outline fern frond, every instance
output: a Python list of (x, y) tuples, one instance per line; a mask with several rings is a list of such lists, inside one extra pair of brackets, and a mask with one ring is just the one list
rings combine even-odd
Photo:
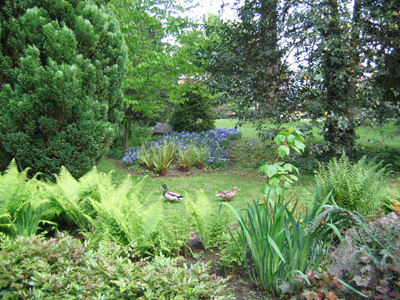
[(382, 185), (384, 179), (386, 175), (386, 167), (383, 167), (383, 162), (376, 163), (373, 161), (367, 161), (365, 156), (355, 163), (350, 163), (345, 153), (338, 159), (334, 158), (325, 166), (320, 165), (316, 178), (317, 183), (321, 188), (321, 194), (325, 196), (332, 191), (333, 198), (339, 206), (351, 211), (357, 211), (364, 215), (374, 213), (385, 197)]
[(52, 202), (49, 209), (52, 211), (64, 212), (70, 221), (76, 224), (81, 229), (88, 229), (90, 224), (93, 223), (91, 216), (85, 211), (83, 203), (80, 197), (80, 183), (70, 174), (66, 168), (62, 167), (59, 175), (55, 175), (56, 179), (56, 184), (48, 184), (45, 190), (46, 195), (51, 202)]
[(8, 167), (5, 171), (3, 175), (0, 174), (0, 207), (9, 212), (12, 216), (18, 208), (26, 199), (26, 197), (29, 192), (26, 188), (26, 183), (28, 180), (27, 173), (29, 169), (27, 169), (23, 172), (19, 172), (16, 163), (14, 158)]
[(16, 226), (12, 221), (11, 215), (9, 213), (5, 212), (1, 213), (0, 211), (0, 232), (2, 232), (5, 234), (13, 236), (15, 234), (16, 230)]

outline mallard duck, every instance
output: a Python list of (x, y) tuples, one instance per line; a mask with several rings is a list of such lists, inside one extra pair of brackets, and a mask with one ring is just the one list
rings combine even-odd
[(240, 192), (240, 189), (236, 186), (234, 186), (233, 190), (222, 191), (216, 194), (217, 197), (221, 197), (222, 198), (227, 202), (236, 196), (237, 192), (235, 191), (239, 190)]
[(164, 188), (163, 194), (166, 199), (168, 199), (172, 204), (172, 201), (179, 201), (184, 199), (185, 198), (181, 195), (172, 191), (168, 191), (168, 188), (166, 184), (164, 184), (160, 187), (163, 188)]

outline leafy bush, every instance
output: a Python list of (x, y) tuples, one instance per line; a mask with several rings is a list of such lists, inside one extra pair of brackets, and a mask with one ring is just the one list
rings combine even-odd
[(2, 248), (0, 255), (0, 298), (7, 299), (155, 299), (234, 299), (229, 293), (225, 279), (221, 279), (209, 274), (209, 265), (202, 263), (191, 265), (184, 264), (181, 259), (174, 259), (156, 256), (153, 261), (134, 263), (129, 259), (129, 253), (115, 245), (111, 248), (100, 247), (97, 251), (89, 250), (77, 239), (62, 235), (48, 240), (38, 236), (27, 239), (20, 237), (13, 242), (0, 237), (0, 244)]
[(386, 168), (382, 166), (382, 161), (377, 163), (373, 160), (367, 161), (365, 156), (356, 163), (351, 163), (348, 159), (344, 152), (339, 159), (334, 158), (326, 165), (320, 165), (319, 169), (316, 176), (316, 181), (321, 189), (321, 194), (323, 197), (327, 195), (331, 192), (334, 200), (339, 206), (351, 211), (356, 211), (366, 216), (376, 213), (379, 207), (387, 196), (382, 186), (387, 173)]
[(170, 118), (170, 125), (172, 125), (175, 131), (182, 132), (200, 132), (210, 130), (214, 128), (215, 116), (211, 109), (211, 107), (208, 102), (208, 97), (204, 90), (199, 87), (193, 88), (184, 95), (185, 101), (181, 104), (178, 107), (172, 114)]
[(259, 167), (259, 171), (267, 175), (267, 181), (261, 191), (266, 195), (268, 194), (274, 196), (282, 195), (290, 188), (292, 183), (298, 180), (297, 176), (293, 175), (293, 171), (299, 173), (298, 169), (294, 165), (278, 160), (283, 159), (290, 154), (290, 148), (300, 154), (304, 150), (305, 146), (303, 142), (304, 140), (300, 131), (295, 128), (290, 128), (278, 133), (274, 139), (274, 140), (279, 146), (277, 150), (278, 155), (274, 163), (265, 163)]
[(37, 1), (23, 0), (19, 1), (7, 0), (0, 3), (2, 50), (0, 54), (1, 67), (0, 116), (0, 170), (4, 170), (13, 158), (17, 160), (20, 170), (30, 167), (30, 174), (42, 172), (41, 177), (52, 178), (52, 174), (58, 174), (61, 166), (66, 166), (74, 177), (79, 177), (89, 171), (101, 157), (105, 146), (112, 135), (116, 125), (121, 119), (121, 107), (123, 96), (121, 88), (125, 72), (126, 48), (117, 20), (97, 1)]

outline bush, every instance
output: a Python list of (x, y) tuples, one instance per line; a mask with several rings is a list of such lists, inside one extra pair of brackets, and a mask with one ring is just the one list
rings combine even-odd
[(80, 177), (91, 169), (102, 155), (104, 147), (114, 130), (114, 125), (121, 120), (121, 107), (123, 96), (121, 87), (125, 71), (126, 48), (117, 20), (108, 13), (106, 8), (91, 1), (34, 1), (26, 0), (20, 1), (6, 0), (0, 5), (1, 17), (1, 27), (0, 76), (1, 80), (0, 101), (0, 169), (4, 170), (14, 157), (21, 171), (30, 166), (30, 175), (41, 171), (45, 177), (57, 174), (63, 164), (76, 177)]
[(184, 96), (187, 100), (178, 107), (172, 114), (170, 118), (170, 123), (174, 128), (175, 131), (182, 132), (198, 132), (212, 130), (215, 126), (214, 122), (216, 118), (210, 107), (206, 94), (199, 88), (193, 88), (191, 91), (187, 92)]

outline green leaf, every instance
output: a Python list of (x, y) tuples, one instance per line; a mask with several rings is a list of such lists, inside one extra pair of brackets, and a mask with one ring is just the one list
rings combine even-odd
[(285, 142), (286, 138), (287, 137), (281, 134), (278, 134), (274, 139), (274, 140), (276, 143), (277, 144), (281, 144)]
[(290, 149), (289, 147), (285, 145), (281, 145), (280, 147), (279, 145), (278, 151), (277, 149), (279, 155), (283, 158), (284, 158), (290, 154)]
[(268, 242), (269, 242), (279, 256), (284, 263), (286, 263), (286, 262), (279, 248), (276, 244), (274, 240), (269, 236), (271, 235), (267, 235)]
[(276, 174), (278, 173), (278, 165), (277, 167), (274, 163), (273, 165), (262, 165), (259, 169), (259, 171), (265, 174), (269, 177), (271, 178), (272, 177)]
[(298, 140), (295, 140), (294, 145), (297, 150), (296, 150), (297, 152), (304, 151), (305, 147), (305, 145), (302, 141)]

